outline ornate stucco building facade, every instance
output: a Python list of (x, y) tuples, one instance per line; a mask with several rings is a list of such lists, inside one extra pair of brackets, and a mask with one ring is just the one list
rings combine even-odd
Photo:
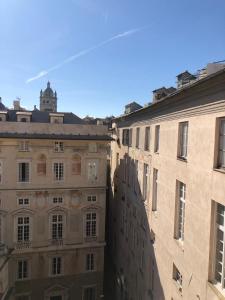
[(122, 115), (114, 120), (112, 127), (114, 139), (111, 150), (111, 191), (109, 211), (110, 221), (110, 247), (117, 278), (116, 300), (145, 300), (149, 299), (160, 300), (214, 300), (225, 299), (225, 250), (224, 246), (225, 236), (225, 114), (225, 66), (209, 65), (196, 76), (186, 72), (179, 75), (177, 89), (162, 88), (154, 91), (153, 103), (137, 111)]
[(0, 119), (0, 286), (0, 293), (4, 299), (23, 300), (67, 300), (72, 299), (93, 300), (100, 299), (103, 295), (103, 282), (105, 231), (106, 170), (107, 164), (107, 149), (110, 139), (107, 133), (107, 127), (100, 125), (87, 125), (78, 117), (71, 113), (57, 113), (57, 102), (56, 93), (52, 93), (49, 82), (47, 89), (41, 93), (40, 110), (27, 111), (23, 110), (9, 110), (1, 104)]

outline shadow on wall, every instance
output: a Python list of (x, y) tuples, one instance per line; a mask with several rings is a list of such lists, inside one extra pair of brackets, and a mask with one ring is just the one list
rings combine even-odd
[(150, 190), (151, 186), (149, 177), (147, 177), (147, 193), (143, 198), (143, 193), (138, 178), (143, 177), (143, 171), (138, 176), (138, 172), (142, 166), (141, 163), (131, 159), (128, 152), (118, 163), (115, 172), (110, 176), (110, 167), (108, 175), (108, 188), (109, 186), (107, 201), (106, 228), (106, 236), (107, 244), (105, 268), (105, 299), (110, 300), (140, 300), (151, 299), (164, 300), (165, 298), (159, 275), (154, 246), (155, 241), (155, 237), (154, 233), (149, 226), (148, 219), (150, 199)]

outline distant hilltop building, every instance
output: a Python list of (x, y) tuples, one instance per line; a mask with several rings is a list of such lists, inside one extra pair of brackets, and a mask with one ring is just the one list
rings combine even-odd
[(48, 80), (47, 87), (43, 92), (41, 89), (40, 94), (40, 111), (55, 112), (57, 112), (57, 95), (56, 90), (54, 93), (50, 86), (50, 82)]

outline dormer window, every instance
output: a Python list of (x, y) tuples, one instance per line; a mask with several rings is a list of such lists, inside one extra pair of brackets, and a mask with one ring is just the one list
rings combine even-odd
[(30, 112), (22, 111), (18, 111), (20, 112), (16, 112), (17, 118), (17, 122), (29, 122), (31, 121), (31, 117), (32, 113)]
[(6, 121), (6, 118), (7, 112), (0, 111), (0, 122)]
[(63, 124), (64, 118), (64, 114), (55, 113), (51, 113), (49, 114), (50, 118), (50, 123), (59, 124)]

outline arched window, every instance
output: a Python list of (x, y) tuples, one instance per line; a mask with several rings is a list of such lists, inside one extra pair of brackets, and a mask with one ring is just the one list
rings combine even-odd
[(25, 118), (21, 118), (21, 122), (27, 122), (27, 119)]
[(78, 155), (74, 155), (72, 161), (72, 174), (75, 175), (81, 175), (81, 157)]
[(46, 175), (46, 156), (43, 154), (42, 154), (38, 157), (37, 170), (37, 174), (40, 175)]

